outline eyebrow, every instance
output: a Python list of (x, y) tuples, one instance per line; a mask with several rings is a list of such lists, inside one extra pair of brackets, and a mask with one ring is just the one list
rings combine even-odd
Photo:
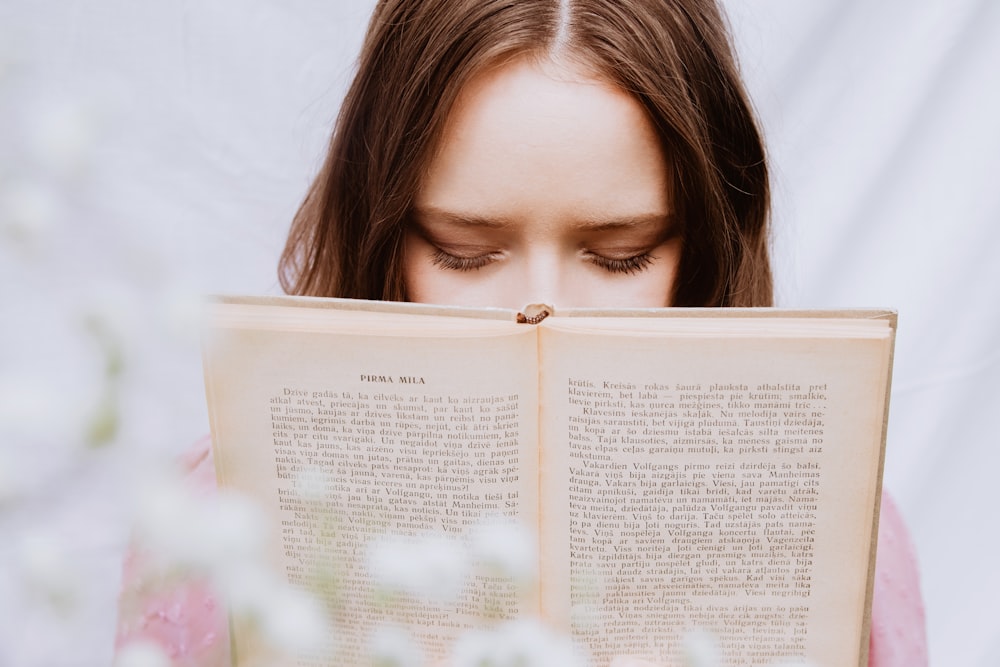
[[(513, 222), (508, 218), (485, 216), (477, 214), (456, 212), (434, 207), (423, 206), (413, 208), (413, 215), (421, 222), (438, 222), (458, 226), (484, 227), (494, 229), (499, 229), (510, 226)], [(603, 231), (611, 229), (631, 228), (653, 226), (670, 226), (673, 218), (673, 214), (644, 213), (640, 214), (606, 217), (581, 218), (578, 222), (581, 228), (587, 231)]]
[(455, 212), (435, 207), (418, 206), (413, 208), (413, 216), (421, 222), (440, 222), (458, 226), (469, 226), (493, 228), (503, 228), (511, 225), (512, 221), (508, 219), (485, 216), (476, 214)]

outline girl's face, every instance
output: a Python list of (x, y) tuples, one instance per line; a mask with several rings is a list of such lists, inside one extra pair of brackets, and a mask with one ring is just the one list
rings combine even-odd
[(445, 127), (441, 147), (430, 162), (417, 196), (405, 243), (404, 276), (411, 301), (442, 304), (520, 308), (529, 303), (547, 303), (558, 307), (656, 307), (669, 305), (680, 249), (669, 193), (670, 171), (650, 122), (640, 105), (624, 92), (571, 65), (519, 60), (478, 76), (465, 88)]

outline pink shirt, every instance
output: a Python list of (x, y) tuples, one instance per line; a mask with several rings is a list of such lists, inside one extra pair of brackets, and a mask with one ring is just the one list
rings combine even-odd
[[(116, 643), (117, 648), (139, 639), (150, 640), (160, 645), (171, 658), (175, 667), (201, 667), (229, 664), (229, 640), (226, 613), (205, 581), (187, 580), (165, 590), (151, 590), (143, 575), (143, 558), (141, 553), (131, 550), (125, 558)], [(907, 529), (897, 508), (888, 495), (882, 494), (871, 630), (869, 667), (925, 667), (927, 663), (925, 621), (915, 554)], [(201, 493), (210, 494), (215, 490), (215, 473), (208, 437), (197, 443), (184, 457), (183, 462), (191, 482)]]

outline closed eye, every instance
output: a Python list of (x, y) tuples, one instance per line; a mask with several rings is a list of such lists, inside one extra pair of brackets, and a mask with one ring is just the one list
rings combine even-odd
[(474, 271), (480, 269), (501, 258), (502, 254), (498, 252), (491, 252), (469, 256), (458, 255), (450, 253), (439, 247), (435, 246), (431, 258), (433, 264), (445, 270), (458, 271)]
[(590, 262), (610, 273), (628, 275), (633, 275), (642, 272), (651, 266), (654, 262), (656, 258), (650, 251), (646, 251), (639, 254), (623, 258), (614, 258), (608, 257), (592, 252), (586, 253)]

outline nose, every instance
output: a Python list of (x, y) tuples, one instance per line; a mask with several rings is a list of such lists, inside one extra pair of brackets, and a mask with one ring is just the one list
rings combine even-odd
[(569, 280), (558, 254), (553, 248), (535, 247), (527, 254), (519, 280), (516, 280), (518, 293), (513, 296), (518, 309), (530, 304), (546, 304), (556, 307), (571, 305), (568, 300), (567, 288)]

